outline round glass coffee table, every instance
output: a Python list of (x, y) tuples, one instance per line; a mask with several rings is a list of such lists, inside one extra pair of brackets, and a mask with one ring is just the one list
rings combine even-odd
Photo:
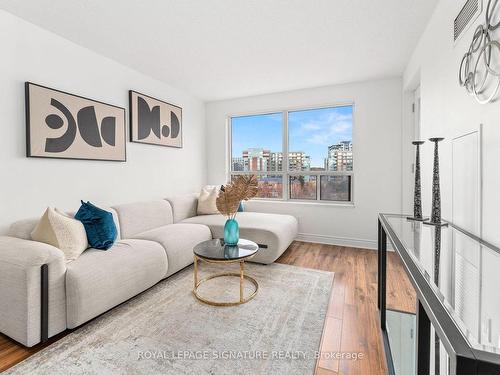
[[(195, 246), (193, 250), (194, 254), (194, 285), (193, 294), (201, 302), (214, 306), (231, 306), (240, 305), (249, 301), (254, 298), (258, 290), (258, 282), (253, 278), (244, 274), (244, 261), (252, 258), (258, 252), (259, 247), (256, 243), (244, 239), (240, 239), (237, 245), (232, 246), (226, 245), (222, 239), (214, 239), (202, 242)], [(238, 301), (224, 302), (218, 302), (201, 297), (198, 293), (199, 286), (209, 280), (220, 277), (226, 277), (229, 276), (239, 277), (240, 287), (240, 297)], [(240, 273), (229, 272), (213, 274), (198, 281), (198, 260), (209, 263), (221, 264), (240, 263)], [(253, 292), (248, 296), (244, 297), (244, 280), (246, 279), (251, 282), (255, 288)]]

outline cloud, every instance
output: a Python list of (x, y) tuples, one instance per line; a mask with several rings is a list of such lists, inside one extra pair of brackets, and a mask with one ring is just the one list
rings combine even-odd
[(351, 140), (352, 136), (351, 131), (351, 125), (348, 123), (338, 123), (337, 125), (330, 128), (323, 132), (318, 132), (310, 135), (306, 140), (307, 143), (315, 144), (318, 145), (329, 146), (338, 142), (342, 140)]
[(320, 117), (319, 119), (302, 124), (299, 134), (294, 135), (305, 137), (305, 141), (311, 144), (327, 146), (331, 145), (341, 140), (352, 140), (352, 114), (341, 114), (333, 112)]
[(317, 130), (321, 129), (321, 126), (315, 123), (311, 123), (306, 123), (301, 126), (302, 130), (308, 130), (306, 131), (313, 130)]

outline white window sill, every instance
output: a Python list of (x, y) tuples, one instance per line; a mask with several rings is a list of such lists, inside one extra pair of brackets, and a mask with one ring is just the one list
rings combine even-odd
[(243, 204), (262, 203), (287, 204), (297, 205), (316, 206), (326, 206), (346, 208), (355, 208), (355, 202), (336, 202), (318, 201), (296, 200), (270, 199), (255, 198)]

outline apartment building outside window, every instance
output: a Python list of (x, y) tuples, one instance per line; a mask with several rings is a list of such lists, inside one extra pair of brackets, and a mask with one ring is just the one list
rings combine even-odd
[(354, 173), (353, 160), (353, 126), (354, 104), (299, 110), (286, 110), (270, 113), (235, 116), (229, 117), (230, 146), (229, 144), (231, 177), (241, 174), (255, 174), (259, 182), (258, 198), (298, 201), (352, 202), (352, 186)]

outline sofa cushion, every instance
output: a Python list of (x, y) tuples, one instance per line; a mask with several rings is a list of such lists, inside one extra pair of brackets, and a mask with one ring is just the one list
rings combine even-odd
[[(114, 223), (116, 228), (117, 234), (117, 240), (121, 238), (121, 235), (119, 221), (117, 212), (113, 208), (106, 206), (99, 205), (98, 207), (102, 209), (111, 213), (112, 214)], [(67, 214), (72, 217), (75, 217), (76, 213), (77, 212), (68, 212)]]
[(173, 216), (172, 209), (169, 202), (165, 200), (158, 200), (154, 201), (139, 202), (115, 206), (113, 207), (117, 212), (120, 224), (121, 233), (122, 239), (131, 238), (135, 235), (146, 231), (173, 223)]
[[(236, 219), (239, 225), (240, 237), (251, 240), (259, 244), (267, 246), (267, 248), (261, 248), (252, 261), (267, 264), (274, 262), (288, 247), (296, 237), (298, 232), (298, 223), (296, 218), (289, 215), (273, 214), (250, 212), (242, 212), (237, 215)], [(197, 216), (183, 220), (182, 223), (194, 223), (207, 225), (211, 230), (213, 238), (223, 238), (224, 231), (225, 217), (219, 214), (217, 215), (203, 215)]]
[(211, 233), (208, 227), (204, 225), (194, 224), (181, 224), (168, 225), (158, 228), (136, 235), (135, 238), (154, 241), (162, 245), (166, 253), (168, 261), (168, 271), (163, 277), (169, 276), (187, 266), (193, 262), (193, 250), (194, 246), (201, 242), (212, 238)]
[[(31, 232), (34, 230), (40, 219), (38, 218), (31, 218), (29, 219), (25, 219), (14, 222), (10, 227), (8, 231), (8, 236), (14, 237), (27, 240), (31, 240)], [(112, 213), (113, 217), (117, 230), (118, 234), (118, 238), (121, 238), (120, 228), (117, 214), (115, 210), (109, 207), (102, 206), (102, 208)], [(73, 218), (76, 212), (71, 212), (67, 214)]]
[(166, 200), (171, 204), (173, 212), (174, 224), (183, 220), (197, 215), (197, 211), (198, 199), (199, 194), (194, 193), (192, 194), (188, 194), (167, 198)]
[(78, 220), (84, 225), (90, 247), (106, 250), (110, 248), (117, 239), (117, 230), (112, 213), (96, 206), (89, 202), (85, 202), (81, 201), (81, 206), (74, 218)]
[(74, 328), (138, 294), (155, 284), (163, 278), (167, 269), (167, 259), (163, 247), (155, 242), (131, 239), (118, 241), (107, 251), (92, 249), (87, 250), (76, 260), (68, 264), (66, 275), (66, 288), (67, 320), (68, 328)]
[(48, 207), (31, 235), (33, 240), (45, 243), (54, 246), (62, 251), (67, 261), (75, 260), (79, 255), (89, 247), (87, 240), (87, 235), (84, 226), (80, 221), (61, 213), (56, 209)]
[(198, 199), (197, 212), (198, 215), (217, 214), (218, 212), (216, 202), (220, 192), (220, 185), (207, 185), (202, 188)]

